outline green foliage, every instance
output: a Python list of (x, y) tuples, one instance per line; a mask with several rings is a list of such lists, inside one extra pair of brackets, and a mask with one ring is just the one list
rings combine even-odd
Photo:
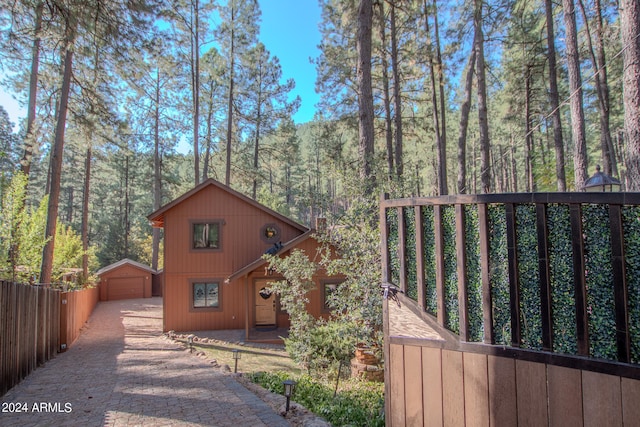
[[(295, 248), (287, 257), (265, 256), (272, 268), (283, 276), (285, 280), (271, 283), (271, 289), (279, 295), (282, 308), (290, 315), (291, 325), (288, 338), (284, 341), (293, 360), (308, 368), (322, 368), (350, 358), (359, 342), (379, 349), (382, 341), (382, 310), (379, 268), (371, 268), (380, 264), (379, 237), (376, 223), (371, 221), (372, 214), (375, 210), (372, 202), (353, 203), (348, 212), (336, 220), (335, 226), (329, 227), (326, 232), (315, 236), (321, 245), (318, 254), (308, 254)], [(318, 270), (324, 270), (327, 275), (345, 278), (329, 297), (328, 303), (332, 308), (330, 320), (315, 319), (307, 312), (308, 292), (314, 288), (313, 277)]]
[(489, 224), (489, 248), (490, 254), (489, 258), (490, 268), (490, 281), (492, 298), (493, 318), (494, 335), (496, 344), (510, 345), (512, 336), (511, 325), (510, 298), (508, 268), (508, 257), (506, 235), (506, 214), (504, 205), (490, 205), (488, 208)]
[(465, 269), (467, 276), (468, 318), (469, 322), (469, 335), (468, 340), (473, 341), (482, 342), (484, 337), (484, 329), (482, 311), (482, 289), (480, 259), (480, 240), (477, 209), (472, 205), (465, 205), (465, 242), (466, 264)]
[(315, 286), (312, 279), (317, 267), (302, 250), (294, 249), (289, 256), (285, 257), (270, 255), (264, 255), (269, 262), (271, 268), (283, 275), (284, 280), (270, 283), (270, 289), (278, 295), (281, 307), (290, 315), (290, 325), (289, 336), (285, 341), (288, 352), (295, 361), (308, 367), (314, 357), (310, 344), (310, 332), (317, 321), (305, 310), (309, 300), (307, 295)]
[(640, 207), (634, 206), (625, 206), (622, 211), (623, 220), (626, 280), (628, 291), (629, 330), (631, 345), (631, 359), (632, 363), (640, 363), (640, 243)]
[(608, 205), (584, 205), (582, 209), (585, 261), (585, 272), (587, 293), (589, 338), (590, 344), (590, 356), (613, 360), (617, 360), (616, 331), (611, 248)]
[(521, 347), (542, 350), (542, 327), (540, 291), (540, 280), (539, 276), (536, 219), (535, 205), (516, 205), (516, 228), (518, 271), (518, 284), (520, 292)]
[(437, 316), (437, 303), (436, 278), (435, 247), (434, 214), (432, 206), (421, 206), (421, 213), (423, 220), (423, 230), (421, 231), (423, 235), (423, 246), (425, 291), (426, 305), (426, 310), (432, 314)]
[(386, 209), (386, 215), (388, 231), (388, 241), (390, 276), (391, 283), (400, 284), (400, 268), (399, 247), (398, 220), (397, 209)]
[(459, 322), (460, 318), (459, 313), (458, 290), (457, 261), (457, 254), (455, 234), (455, 210), (453, 206), (445, 206), (442, 208), (443, 228), (444, 254), (445, 306), (445, 326), (455, 333), (460, 333), (460, 327)]
[(403, 213), (405, 225), (405, 257), (407, 288), (407, 296), (417, 301), (417, 273), (416, 240), (416, 228), (415, 211), (413, 207), (403, 207)]
[(550, 278), (552, 293), (552, 317), (554, 334), (553, 349), (556, 352), (571, 354), (577, 354), (575, 296), (573, 262), (573, 252), (571, 244), (571, 228), (568, 205), (548, 204), (547, 209), (547, 217)]
[(292, 400), (299, 403), (326, 420), (333, 426), (365, 426), (369, 427), (384, 426), (384, 385), (380, 383), (374, 383), (357, 380), (351, 380), (334, 396), (334, 391), (331, 386), (321, 383), (309, 376), (303, 376), (299, 378), (291, 378), (288, 373), (280, 372), (276, 373), (258, 373), (250, 375), (250, 379), (270, 391), (282, 394), (283, 390), (282, 382), (287, 379), (293, 379), (297, 382)]
[[(46, 242), (45, 231), (47, 216), (48, 197), (44, 196), (36, 210), (24, 204), (26, 193), (27, 177), (18, 171), (14, 176), (2, 200), (2, 209), (0, 213), (0, 247), (2, 275), (2, 279), (26, 282), (33, 282), (39, 273), (42, 261), (42, 252)], [(81, 237), (67, 225), (57, 222), (53, 267), (53, 281), (59, 281), (64, 273), (71, 268), (78, 268), (82, 266), (83, 247)], [(96, 260), (92, 247), (89, 251), (90, 265), (95, 268)]]

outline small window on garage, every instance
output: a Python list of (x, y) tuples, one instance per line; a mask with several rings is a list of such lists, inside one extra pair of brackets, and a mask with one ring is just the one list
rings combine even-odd
[(195, 280), (191, 282), (192, 300), (192, 309), (220, 309), (220, 280), (202, 280), (204, 281)]

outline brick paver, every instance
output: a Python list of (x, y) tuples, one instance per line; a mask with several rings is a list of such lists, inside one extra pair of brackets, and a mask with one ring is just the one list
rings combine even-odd
[(165, 338), (161, 332), (162, 319), (161, 298), (100, 302), (81, 335), (71, 348), (40, 367), (1, 398), (0, 426), (193, 426), (289, 426), (287, 422), (260, 399), (237, 382), (232, 376), (215, 369), (206, 361), (191, 355), (180, 346)]

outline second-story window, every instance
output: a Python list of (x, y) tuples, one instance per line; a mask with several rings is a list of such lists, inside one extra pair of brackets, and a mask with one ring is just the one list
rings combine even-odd
[(212, 221), (210, 222), (196, 222), (192, 223), (192, 249), (208, 249), (219, 250), (221, 247), (221, 221)]

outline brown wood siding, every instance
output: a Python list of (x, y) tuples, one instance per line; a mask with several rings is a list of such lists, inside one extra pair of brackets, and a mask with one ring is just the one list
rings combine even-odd
[(390, 391), (386, 397), (390, 408), (389, 423), (392, 427), (421, 425), (430, 426), (572, 426), (638, 426), (640, 418), (640, 380), (577, 369), (492, 355), (443, 349), (435, 345), (422, 346), (413, 339), (404, 340), (395, 336), (389, 347), (387, 365), (390, 381)]
[[(224, 329), (243, 329), (245, 317), (245, 288), (243, 284), (235, 282), (230, 284), (223, 284), (224, 276), (214, 276), (210, 274), (169, 274), (165, 269), (165, 283), (163, 300), (165, 309), (164, 330), (185, 331)], [(220, 282), (219, 293), (220, 311), (212, 311), (193, 309), (192, 304), (192, 281), (199, 279), (207, 280), (216, 279)]]
[(607, 426), (622, 426), (621, 379), (616, 376), (606, 375), (585, 371), (582, 373), (583, 393), (584, 425), (586, 427)]
[(547, 368), (547, 373), (549, 400), (554, 403), (549, 407), (549, 425), (561, 427), (583, 427), (582, 388), (581, 374), (579, 370), (550, 365)]
[(443, 400), (443, 407), (444, 425), (449, 426), (464, 426), (465, 419), (463, 367), (463, 362), (462, 353), (447, 350), (443, 350), (442, 355), (442, 378)]
[(464, 388), (465, 410), (465, 420), (466, 426), (474, 426), (489, 427), (489, 388), (487, 372), (488, 368), (487, 355), (464, 353)]
[[(170, 209), (164, 213), (165, 258), (164, 267), (164, 330), (187, 331), (214, 329), (241, 329), (245, 328), (246, 308), (245, 277), (227, 284), (223, 284), (224, 280), (236, 271), (260, 258), (273, 245), (262, 240), (260, 234), (265, 224), (276, 224), (280, 231), (280, 240), (284, 243), (300, 235), (302, 231), (214, 185), (205, 188)], [(216, 279), (220, 281), (220, 311), (199, 312), (192, 310), (190, 281), (196, 279)], [(220, 233), (221, 251), (192, 250), (192, 221), (209, 221), (224, 220)], [(278, 324), (288, 322), (288, 315), (279, 315)], [(253, 316), (251, 303), (249, 316)]]
[(406, 395), (404, 384), (405, 375), (404, 364), (404, 346), (394, 345), (390, 345), (390, 364), (389, 368), (391, 373), (390, 391), (391, 407), (391, 426), (402, 426), (406, 425), (405, 414), (405, 397), (414, 398), (413, 396)]
[(545, 365), (532, 362), (517, 360), (516, 363), (517, 393), (518, 421), (518, 426), (529, 426), (534, 427), (547, 425), (547, 407), (546, 372)]
[[(301, 234), (301, 231), (246, 202), (235, 197), (215, 186), (209, 186), (165, 213), (165, 259), (164, 270), (168, 273), (212, 273), (227, 277), (236, 271), (261, 257), (272, 245), (263, 241), (260, 235), (262, 228), (265, 224), (276, 224), (280, 229), (282, 242), (286, 242)], [(210, 220), (224, 220), (220, 233), (221, 251), (192, 250), (192, 221), (208, 221)]]
[(423, 395), (424, 415), (424, 426), (443, 426), (442, 399), (442, 370), (441, 351), (438, 349), (424, 347), (422, 350)]
[(633, 425), (633, 423), (640, 422), (640, 381), (632, 379), (622, 378), (621, 383), (622, 388), (623, 418), (624, 425)]
[(513, 426), (517, 425), (517, 405), (515, 360), (492, 356), (488, 356), (488, 376), (489, 392), (490, 420), (492, 426)]
[(421, 348), (413, 346), (406, 346), (404, 352), (405, 395), (417, 396), (415, 399), (407, 400), (405, 417), (407, 425), (414, 426), (423, 426), (422, 395), (422, 365)]

